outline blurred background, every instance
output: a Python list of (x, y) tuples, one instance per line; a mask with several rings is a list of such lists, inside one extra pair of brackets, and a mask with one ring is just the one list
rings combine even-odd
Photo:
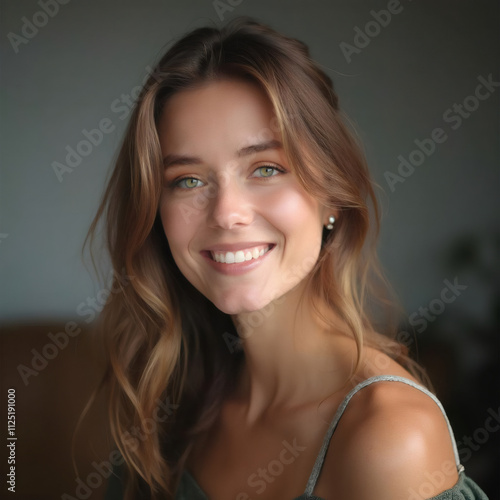
[(79, 478), (72, 467), (70, 446), (75, 424), (102, 371), (102, 354), (94, 347), (91, 333), (106, 293), (106, 282), (98, 281), (81, 259), (81, 248), (125, 128), (135, 93), (170, 40), (206, 23), (218, 25), (237, 15), (249, 15), (307, 43), (313, 56), (333, 79), (343, 108), (361, 136), (383, 207), (380, 258), (407, 312), (407, 323), (401, 325), (401, 337), (426, 367), (452, 422), (465, 470), (493, 498), (500, 498), (498, 475), (500, 423), (498, 324), (500, 315), (499, 284), (499, 105), (500, 83), (499, 4), (493, 1), (328, 0), (299, 1), (255, 0), (105, 0), (2, 0), (0, 21), (1, 159), (0, 190), (0, 294), (2, 381), (2, 429), (7, 429), (7, 390), (16, 389), (16, 498), (31, 499), (60, 498), (65, 493), (75, 498), (102, 499), (104, 475), (95, 472), (109, 451), (101, 401), (93, 410), (76, 445)]

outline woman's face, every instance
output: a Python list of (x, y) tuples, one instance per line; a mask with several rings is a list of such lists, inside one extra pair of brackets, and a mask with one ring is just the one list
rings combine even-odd
[(282, 148), (271, 104), (261, 89), (252, 83), (236, 80), (222, 80), (176, 93), (166, 103), (158, 128), (165, 169), (160, 211), (163, 226), (174, 260), (185, 277), (221, 311), (234, 314), (259, 310), (301, 283), (318, 258), (321, 245), (322, 228), (328, 216), (318, 202), (303, 189), (292, 171)]

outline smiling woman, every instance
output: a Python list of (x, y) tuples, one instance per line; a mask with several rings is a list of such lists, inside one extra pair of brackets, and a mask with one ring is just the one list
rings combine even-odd
[[(311, 59), (305, 45), (249, 18), (237, 18), (220, 29), (202, 27), (184, 36), (166, 52), (140, 94), (111, 178), (90, 231), (90, 242), (102, 217), (106, 223), (108, 247), (114, 269), (133, 277), (130, 285), (108, 299), (100, 317), (110, 365), (104, 383), (109, 395), (109, 414), (113, 436), (125, 464), (110, 480), (108, 498), (237, 499), (357, 499), (487, 498), (461, 467), (452, 431), (440, 402), (426, 387), (425, 375), (393, 336), (389, 323), (375, 324), (377, 298), (383, 303), (383, 283), (373, 247), (378, 230), (378, 212), (370, 177), (361, 150), (345, 124), (330, 78)], [(167, 403), (176, 409), (168, 418), (158, 418), (158, 409)], [(228, 336), (237, 339), (237, 350), (227, 343)]]

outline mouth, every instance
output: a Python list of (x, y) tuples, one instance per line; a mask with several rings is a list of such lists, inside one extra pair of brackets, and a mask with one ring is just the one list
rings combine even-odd
[(216, 262), (230, 265), (259, 259), (261, 257), (271, 250), (276, 245), (270, 244), (262, 245), (245, 248), (235, 251), (221, 251), (217, 250), (208, 252), (211, 259)]

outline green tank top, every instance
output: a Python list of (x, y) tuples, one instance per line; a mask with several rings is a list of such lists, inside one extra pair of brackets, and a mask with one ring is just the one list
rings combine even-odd
[[(460, 464), (458, 451), (453, 431), (441, 402), (427, 389), (406, 378), (392, 375), (373, 376), (362, 382), (352, 389), (339, 406), (326, 434), (303, 494), (292, 500), (327, 500), (314, 495), (314, 490), (323, 465), (330, 441), (341, 417), (352, 397), (360, 390), (369, 385), (378, 381), (396, 381), (405, 383), (423, 392), (433, 399), (441, 410), (445, 418), (452, 441), (456, 465), (459, 476), (457, 483), (453, 487), (428, 500), (488, 500), (487, 496), (475, 482), (465, 474), (463, 465)], [(182, 475), (176, 495), (174, 500), (209, 500), (207, 496), (190, 473), (186, 469)], [(113, 474), (108, 483), (108, 489), (105, 500), (122, 500), (122, 488), (119, 474)]]

